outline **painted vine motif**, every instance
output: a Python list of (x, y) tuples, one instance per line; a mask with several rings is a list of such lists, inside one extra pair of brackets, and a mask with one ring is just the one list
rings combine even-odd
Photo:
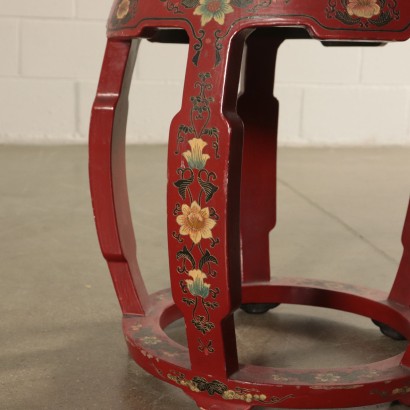
[[(211, 121), (211, 110), (210, 105), (214, 100), (206, 94), (213, 88), (209, 81), (211, 73), (199, 73), (199, 80), (194, 84), (199, 91), (198, 95), (191, 97), (190, 124), (180, 124), (178, 130), (176, 155), (182, 155), (181, 167), (176, 170), (178, 178), (173, 185), (177, 190), (182, 203), (175, 204), (174, 213), (179, 230), (173, 232), (173, 237), (183, 245), (175, 256), (180, 263), (176, 272), (182, 277), (179, 283), (184, 296), (182, 300), (186, 305), (192, 308), (192, 322), (196, 329), (204, 336), (214, 328), (214, 324), (211, 319), (211, 311), (219, 307), (217, 300), (220, 290), (210, 283), (217, 275), (218, 260), (212, 253), (213, 248), (218, 245), (219, 239), (214, 237), (213, 230), (217, 224), (219, 217), (216, 210), (212, 207), (207, 206), (219, 188), (217, 184), (217, 175), (207, 169), (207, 164), (211, 157), (218, 159), (219, 139), (219, 130), (209, 125)], [(200, 338), (198, 349), (206, 354), (213, 353), (212, 341), (203, 342)], [(190, 148), (182, 152), (181, 146), (186, 146)]]
[[(184, 14), (184, 9), (193, 9), (193, 15), (200, 17), (201, 26), (203, 27), (213, 20), (223, 26), (225, 22), (225, 16), (236, 11), (234, 9), (241, 9), (249, 13), (256, 13), (259, 9), (268, 7), (278, 2), (282, 2), (287, 5), (291, 0), (184, 0), (180, 1), (168, 0), (158, 0), (165, 5), (168, 11), (177, 14)], [(113, 24), (121, 22), (123, 24), (130, 20), (135, 14), (137, 4), (139, 0), (120, 0), (113, 17)]]
[[(200, 19), (200, 24), (201, 28), (197, 30), (191, 25), (193, 37), (197, 40), (193, 47), (196, 52), (192, 60), (193, 64), (198, 66), (198, 62), (203, 46), (203, 40), (206, 34), (204, 27), (213, 20), (220, 26), (224, 26), (226, 16), (240, 10), (244, 13), (255, 14), (261, 9), (270, 7), (273, 4), (282, 3), (286, 5), (293, 0), (184, 0), (180, 1), (170, 0), (159, 0), (165, 7), (170, 14), (184, 16), (188, 12)], [(111, 19), (111, 24), (114, 29), (123, 26), (135, 17), (137, 10), (138, 0), (117, 0), (118, 2)], [(221, 30), (216, 29), (213, 33), (216, 41), (215, 46), (215, 67), (220, 63), (221, 38), (225, 37), (220, 35)]]
[(174, 375), (170, 373), (167, 375), (168, 379), (181, 386), (187, 387), (193, 392), (199, 393), (200, 392), (207, 392), (210, 396), (217, 395), (221, 396), (223, 399), (228, 401), (233, 400), (239, 400), (247, 403), (270, 404), (277, 404), (294, 397), (293, 393), (283, 397), (274, 397), (268, 398), (265, 394), (261, 393), (254, 389), (246, 389), (238, 387), (234, 389), (229, 389), (227, 385), (217, 380), (215, 380), (208, 382), (204, 377), (195, 377), (191, 380), (187, 379), (184, 374), (175, 372)]
[(269, 7), (269, 6), (278, 2), (288, 3), (292, 0), (182, 0), (182, 2), (175, 2), (171, 0), (159, 0), (165, 3), (168, 10), (179, 14), (183, 14), (183, 12), (180, 8), (180, 4), (184, 9), (193, 10), (193, 15), (200, 17), (201, 26), (203, 27), (213, 20), (219, 24), (224, 26), (226, 14), (227, 15), (235, 12), (235, 9), (240, 9), (249, 13), (255, 13), (260, 9)]
[(363, 28), (367, 28), (372, 26), (381, 27), (387, 25), (392, 21), (400, 19), (400, 12), (397, 8), (397, 0), (328, 0), (328, 6), (326, 9), (327, 18), (335, 18), (344, 24), (353, 26), (354, 25), (358, 25)]
[[(193, 16), (198, 16), (200, 19), (201, 28), (198, 35), (193, 34), (198, 41), (194, 46), (196, 53), (192, 60), (195, 65), (197, 65), (203, 46), (202, 40), (205, 35), (204, 27), (209, 23), (214, 21), (220, 26), (224, 26), (225, 22), (226, 16), (232, 13), (238, 13), (239, 10), (244, 13), (255, 14), (259, 10), (280, 2), (286, 5), (293, 0), (183, 0), (179, 3), (172, 0), (159, 0), (165, 3), (168, 11), (172, 11), (175, 14), (186, 14), (180, 8), (192, 11)], [(226, 36), (221, 34), (221, 29), (216, 29), (213, 33), (215, 40), (215, 68), (221, 62), (220, 52), (223, 47), (221, 41)]]

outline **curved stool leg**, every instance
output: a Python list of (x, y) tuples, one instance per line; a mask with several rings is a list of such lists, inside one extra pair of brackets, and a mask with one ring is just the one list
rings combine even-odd
[[(396, 277), (389, 296), (388, 300), (408, 307), (410, 306), (410, 238), (410, 202), (409, 205), (403, 231), (402, 240), (404, 249), (403, 254)], [(395, 340), (405, 340), (405, 337), (394, 329), (383, 322), (372, 320), (380, 329), (383, 334)], [(403, 360), (410, 365), (410, 357), (407, 356), (410, 352), (404, 356)]]
[(124, 314), (135, 314), (142, 315), (146, 309), (148, 297), (139, 269), (136, 257), (136, 246), (129, 205), (127, 190), (125, 163), (125, 136), (128, 107), (128, 94), (137, 51), (138, 43), (129, 41), (115, 41), (109, 40), (107, 46), (96, 98), (93, 106), (90, 129), (89, 150), (90, 160), (89, 164), (90, 184), (96, 225), (102, 252), (107, 261), (122, 310)]
[[(220, 49), (220, 60), (217, 67), (213, 58), (200, 59), (197, 66), (191, 62), (195, 52), (192, 48), (186, 71), (182, 108), (171, 123), (168, 159), (168, 229), (171, 284), (174, 301), (184, 316), (192, 369), (203, 375), (210, 374), (221, 381), (238, 369), (238, 364), (234, 322), (232, 312), (239, 306), (241, 294), (240, 264), (239, 198), (242, 146), (242, 123), (235, 113), (243, 39), (239, 37), (234, 41), (226, 37)], [(214, 55), (215, 51), (213, 44), (205, 42), (201, 55)]]
[(397, 274), (391, 291), (389, 297), (390, 300), (408, 307), (410, 306), (410, 201), (407, 212), (407, 213), (402, 236), (402, 241), (404, 249), (403, 254)]
[(273, 90), (277, 50), (285, 38), (276, 32), (259, 29), (250, 35), (246, 42), (247, 46), (244, 79), (244, 91), (238, 101), (238, 112), (244, 123), (244, 139), (243, 170), (241, 190), (241, 229), (243, 268), (243, 282), (270, 281), (269, 244), (269, 232), (274, 228), (276, 221), (276, 161), (278, 116), (279, 104), (273, 95)]
[[(395, 280), (388, 298), (389, 301), (408, 307), (410, 307), (410, 200), (409, 202), (406, 219), (405, 220), (402, 237), (403, 251), (402, 257)], [(410, 367), (410, 345), (405, 353), (401, 363), (404, 366)]]

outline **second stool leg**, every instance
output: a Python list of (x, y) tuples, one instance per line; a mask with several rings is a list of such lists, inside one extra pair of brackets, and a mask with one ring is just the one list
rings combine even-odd
[(273, 95), (273, 90), (277, 50), (284, 39), (279, 35), (273, 36), (271, 31), (257, 30), (247, 38), (247, 46), (244, 75), (244, 91), (238, 101), (238, 112), (244, 123), (244, 148), (242, 169), (243, 171), (241, 189), (241, 230), (243, 269), (243, 282), (270, 281), (269, 244), (269, 232), (274, 228), (276, 221), (276, 160), (278, 116), (279, 104)]
[[(388, 300), (408, 307), (410, 306), (410, 201), (409, 204), (402, 236), (402, 241), (404, 249), (403, 254), (396, 277), (389, 296)], [(392, 326), (387, 325), (384, 321), (380, 321), (372, 320), (380, 329), (382, 333), (391, 338), (397, 340), (405, 340), (404, 336), (396, 330), (394, 325)], [(408, 348), (403, 358), (402, 364), (406, 366), (410, 366), (410, 351)]]
[(395, 281), (388, 299), (406, 306), (410, 306), (410, 201), (407, 212), (407, 213), (402, 236), (402, 241), (404, 249), (403, 254), (396, 277)]
[[(200, 58), (197, 66), (191, 63), (195, 50), (191, 49), (186, 72), (182, 108), (171, 124), (168, 157), (168, 229), (171, 284), (174, 301), (184, 316), (192, 370), (199, 375), (210, 375), (217, 380), (223, 380), (238, 369), (238, 363), (233, 312), (239, 306), (241, 297), (239, 209), (242, 144), (242, 123), (235, 113), (243, 37), (238, 35), (234, 41), (227, 37), (221, 45), (219, 66), (214, 65), (214, 59)], [(213, 43), (205, 42), (201, 55), (214, 55), (215, 51)]]

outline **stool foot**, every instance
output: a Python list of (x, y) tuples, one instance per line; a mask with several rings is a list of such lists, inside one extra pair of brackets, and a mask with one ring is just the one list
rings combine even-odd
[(245, 312), (249, 314), (263, 314), (267, 312), (271, 309), (273, 309), (280, 305), (278, 304), (280, 303), (246, 303), (248, 304), (244, 304), (240, 305), (240, 308)]
[(393, 403), (393, 404), (397, 403), (404, 406), (409, 407), (410, 407), (410, 398), (406, 399), (402, 399), (398, 401), (394, 402)]
[(406, 339), (404, 336), (389, 326), (381, 322), (372, 319), (372, 321), (375, 325), (379, 327), (381, 332), (386, 336), (394, 340), (401, 341)]

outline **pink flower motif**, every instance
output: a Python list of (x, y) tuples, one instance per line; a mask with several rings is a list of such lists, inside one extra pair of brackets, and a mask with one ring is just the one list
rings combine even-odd
[(380, 14), (381, 10), (379, 3), (378, 5), (378, 0), (349, 0), (349, 4), (347, 6), (347, 11), (350, 16), (354, 16), (362, 18), (366, 18), (369, 19)]

